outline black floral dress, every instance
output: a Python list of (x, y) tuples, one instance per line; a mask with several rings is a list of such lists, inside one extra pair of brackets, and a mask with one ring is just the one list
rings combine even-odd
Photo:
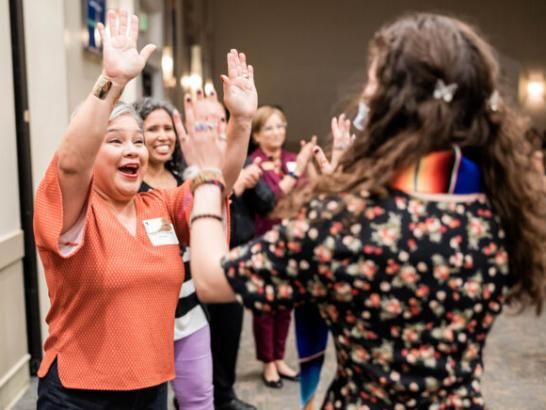
[(502, 308), (504, 297), (513, 281), (509, 271), (503, 231), (485, 199), (462, 203), (424, 201), (396, 191), (384, 199), (371, 199), (362, 194), (351, 194), (314, 200), (293, 219), (285, 221), (262, 237), (231, 251), (223, 263), (228, 280), (241, 301), (249, 308), (257, 310), (283, 309), (306, 299), (316, 302), (333, 335), (337, 354), (338, 370), (323, 403), (323, 409), (483, 409), (484, 405), (480, 389), (480, 378), (482, 371), (482, 352), (488, 331)]

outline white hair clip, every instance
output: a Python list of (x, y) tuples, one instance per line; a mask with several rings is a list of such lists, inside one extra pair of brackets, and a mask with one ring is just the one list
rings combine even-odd
[(502, 103), (502, 98), (497, 90), (494, 90), (493, 92), (487, 101), (488, 108), (493, 112), (498, 112)]
[(439, 78), (436, 83), (434, 91), (433, 96), (436, 99), (445, 101), (446, 103), (450, 103), (453, 99), (455, 93), (458, 88), (458, 86), (456, 83), (446, 84)]

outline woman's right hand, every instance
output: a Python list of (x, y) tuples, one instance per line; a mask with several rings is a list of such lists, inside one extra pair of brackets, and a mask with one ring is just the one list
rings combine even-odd
[(150, 56), (155, 50), (156, 46), (152, 44), (148, 44), (142, 49), (140, 53), (136, 50), (139, 28), (138, 18), (135, 14), (128, 18), (127, 10), (108, 10), (107, 16), (108, 26), (106, 29), (102, 23), (98, 23), (97, 27), (102, 39), (103, 51), (103, 75), (117, 85), (124, 86), (132, 79), (140, 74)]
[(188, 95), (185, 96), (184, 103), (185, 127), (183, 123), (179, 112), (176, 109), (173, 114), (173, 120), (180, 142), (182, 152), (187, 163), (191, 166), (196, 166), (200, 168), (214, 168), (222, 170), (225, 162), (226, 140), (226, 136), (220, 133), (220, 123), (215, 120), (213, 106), (207, 103), (207, 100), (214, 97), (208, 97), (204, 98), (201, 92), (195, 99)]

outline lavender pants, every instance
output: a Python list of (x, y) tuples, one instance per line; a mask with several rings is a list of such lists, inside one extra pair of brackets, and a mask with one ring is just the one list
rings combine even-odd
[(213, 400), (213, 387), (212, 360), (210, 340), (210, 329), (208, 325), (192, 334), (174, 342), (175, 365), (176, 377), (171, 383), (173, 389), (181, 410), (210, 410), (214, 409)]

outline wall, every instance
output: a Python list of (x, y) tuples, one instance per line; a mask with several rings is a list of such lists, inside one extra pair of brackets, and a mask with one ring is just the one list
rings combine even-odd
[(1, 145), (0, 154), (0, 184), (2, 188), (2, 201), (0, 201), (0, 409), (6, 408), (15, 401), (28, 385), (29, 377), (26, 330), (22, 258), (24, 253), (23, 242), (23, 234), (20, 225), (16, 137), (13, 85), (9, 9), (8, 0), (0, 0), (0, 72), (0, 90), (2, 90), (2, 108), (0, 112)]
[[(260, 103), (278, 103), (286, 109), (289, 124), (288, 135), (292, 142), (317, 132), (323, 135), (328, 132), (331, 115), (338, 113), (348, 92), (355, 91), (364, 74), (368, 41), (381, 24), (405, 12), (414, 11), (443, 11), (460, 16), (479, 26), (504, 56), (519, 63), (522, 69), (539, 68), (546, 72), (546, 56), (541, 39), (546, 38), (546, 3), (542, 0), (531, 0), (515, 3), (510, 0), (483, 0), (479, 2), (472, 0), (443, 1), (433, 0), (394, 0), (384, 1), (338, 0), (291, 1), (283, 0), (264, 2), (248, 0), (212, 1), (212, 17), (214, 21), (214, 79), (225, 70), (225, 52), (234, 47), (247, 52), (249, 61), (255, 66)], [(534, 118), (540, 126), (546, 127), (546, 116), (544, 110)]]
[[(44, 173), (63, 134), (68, 118), (67, 70), (65, 52), (64, 10), (65, 0), (49, 0), (45, 2), (39, 2), (32, 0), (23, 0), (24, 12), (25, 34), (30, 122), (31, 151), (34, 189), (36, 189)], [(49, 308), (49, 301), (43, 273), (40, 268), (39, 276), (40, 286), (40, 311), (43, 319)], [(42, 322), (42, 337), (47, 336), (47, 328), (45, 318)]]

